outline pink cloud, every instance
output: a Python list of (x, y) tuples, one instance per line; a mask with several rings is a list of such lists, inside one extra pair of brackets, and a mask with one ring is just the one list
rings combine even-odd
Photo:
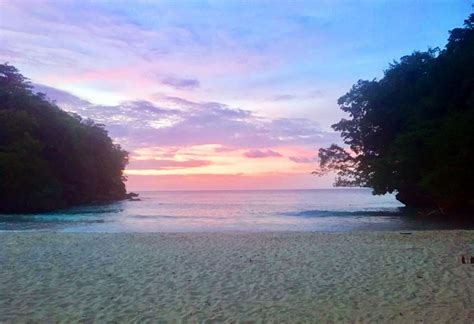
[(128, 169), (136, 169), (140, 170), (153, 169), (176, 169), (193, 168), (207, 166), (212, 164), (212, 161), (202, 160), (196, 160), (192, 159), (183, 161), (169, 160), (158, 160), (153, 159), (149, 160), (132, 160), (128, 166)]
[(260, 150), (256, 149), (258, 150), (251, 150), (244, 153), (244, 156), (248, 158), (260, 158), (275, 157), (279, 157), (283, 156), (279, 153), (275, 151), (269, 149), (265, 150)]
[(214, 152), (218, 153), (227, 152), (233, 152), (241, 149), (242, 148), (235, 147), (219, 146), (214, 149)]

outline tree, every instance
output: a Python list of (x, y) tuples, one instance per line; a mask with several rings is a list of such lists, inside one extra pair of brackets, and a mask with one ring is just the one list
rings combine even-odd
[(452, 30), (447, 45), (443, 50), (431, 49), (425, 52), (415, 52), (390, 65), (382, 79), (369, 81), (359, 80), (338, 102), (341, 109), (349, 114), (349, 119), (343, 119), (331, 127), (340, 132), (347, 149), (334, 145), (319, 150), (320, 169), (313, 173), (322, 174), (335, 170), (337, 174), (335, 186), (365, 186), (373, 188), (373, 194), (397, 193), (397, 199), (411, 207), (437, 207), (445, 212), (474, 209), (474, 192), (472, 185), (474, 181), (474, 157), (472, 148), (474, 144), (474, 14), (470, 14), (463, 27)]
[(28, 80), (13, 66), (0, 63), (0, 212), (39, 212), (81, 204), (118, 200), (126, 198), (123, 171), (128, 161), (128, 153), (110, 139), (104, 126), (66, 112), (47, 100), (44, 94), (34, 93)]

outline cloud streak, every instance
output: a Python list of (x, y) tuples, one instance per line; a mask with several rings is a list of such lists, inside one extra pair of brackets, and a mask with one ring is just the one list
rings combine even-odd
[(194, 168), (212, 165), (212, 161), (202, 160), (196, 160), (192, 159), (183, 161), (169, 160), (157, 160), (153, 159), (151, 160), (132, 160), (129, 165), (129, 169), (137, 169), (141, 170), (150, 169), (155, 169), (159, 170), (162, 169), (177, 169)]
[(261, 158), (275, 157), (279, 157), (283, 156), (279, 153), (275, 151), (268, 149), (266, 150), (251, 150), (244, 153), (244, 156), (248, 158)]
[(297, 163), (302, 163), (300, 164), (307, 163), (315, 163), (317, 161), (317, 157), (310, 158), (303, 156), (290, 156), (289, 159), (294, 162)]
[(173, 77), (167, 77), (169, 78), (165, 78), (160, 82), (165, 85), (170, 86), (178, 90), (192, 90), (200, 87), (200, 82), (196, 79), (177, 78)]

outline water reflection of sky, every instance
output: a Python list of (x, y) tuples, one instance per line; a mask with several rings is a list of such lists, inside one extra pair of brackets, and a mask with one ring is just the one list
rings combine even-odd
[(56, 212), (32, 215), (0, 215), (0, 230), (56, 230), (76, 232), (171, 232), (204, 231), (340, 231), (363, 230), (409, 230), (434, 229), (474, 228), (465, 221), (459, 222), (421, 218), (402, 212), (401, 206), (392, 195), (380, 196), (372, 196), (369, 190), (355, 189), (339, 190), (245, 191), (165, 192), (141, 192), (141, 201), (126, 201), (103, 205), (72, 208)]

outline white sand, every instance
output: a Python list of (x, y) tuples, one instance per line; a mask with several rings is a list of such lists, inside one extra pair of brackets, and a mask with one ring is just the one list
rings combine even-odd
[(37, 321), (48, 322), (97, 321), (138, 322), (164, 320), (176, 322), (189, 321), (272, 321), (283, 322), (334, 321), (379, 322), (474, 323), (474, 265), (460, 264), (459, 255), (474, 255), (474, 231), (429, 231), (403, 235), (397, 232), (331, 233), (127, 234), (59, 233), (52, 232), (0, 233), (0, 322)]

